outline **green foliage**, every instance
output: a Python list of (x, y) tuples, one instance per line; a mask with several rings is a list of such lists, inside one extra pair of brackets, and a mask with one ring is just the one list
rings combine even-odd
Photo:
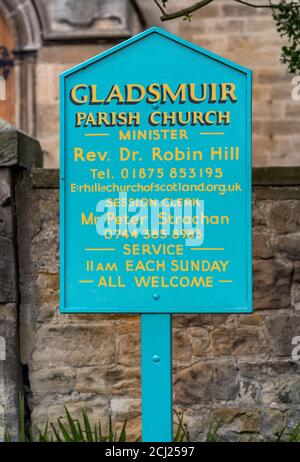
[[(57, 417), (54, 423), (47, 421), (43, 429), (37, 428), (35, 434), (37, 435), (34, 439), (32, 429), (26, 433), (25, 420), (25, 406), (24, 397), (20, 394), (19, 417), (19, 427), (18, 442), (30, 442), (37, 440), (40, 442), (127, 442), (126, 436), (127, 420), (121, 425), (121, 429), (118, 430), (119, 425), (113, 425), (111, 417), (109, 415), (108, 428), (108, 432), (104, 435), (100, 421), (96, 424), (92, 424), (86, 411), (82, 410), (79, 419), (72, 416), (67, 407), (65, 406), (65, 415), (62, 417)], [(184, 417), (183, 413), (174, 412), (176, 419), (174, 423), (176, 429), (174, 437), (174, 442), (180, 442), (189, 441), (189, 436), (184, 423)], [(12, 442), (8, 428), (6, 426), (3, 438), (4, 442)], [(135, 441), (141, 441), (140, 437)]]
[[(100, 421), (96, 424), (93, 427), (86, 412), (82, 410), (80, 419), (73, 417), (65, 405), (65, 415), (62, 417), (58, 417), (54, 423), (50, 423), (47, 421), (43, 429), (37, 428), (37, 440), (40, 442), (126, 442), (126, 431), (127, 421), (125, 420), (121, 427), (120, 431), (118, 431), (117, 426), (113, 426), (111, 418), (109, 418), (108, 430), (108, 434), (104, 435), (102, 429)], [(20, 407), (20, 414), (19, 418), (20, 422), (18, 442), (30, 442), (34, 441), (31, 431), (29, 435), (25, 434), (24, 413), (24, 400), (22, 399)], [(4, 442), (11, 442), (11, 438), (6, 427), (4, 437)]]
[(277, 435), (277, 441), (280, 442), (300, 442), (300, 422), (293, 427), (293, 428), (288, 431), (287, 432), (287, 427), (284, 427), (282, 431)]
[[(25, 427), (25, 403), (24, 398), (20, 393), (19, 398), (19, 442), (26, 442), (27, 439)], [(8, 435), (8, 429), (6, 429), (7, 437)]]
[(209, 428), (206, 439), (206, 442), (217, 442), (219, 441), (218, 432), (222, 424), (220, 420), (219, 422), (215, 423), (216, 424), (212, 423)]
[(282, 47), (281, 61), (288, 65), (288, 72), (292, 74), (296, 74), (300, 73), (300, 0), (294, 1), (281, 0), (279, 4), (274, 8), (272, 10), (273, 17), (276, 23), (276, 27), (281, 36), (288, 40), (288, 45)]
[[(25, 403), (23, 395), (20, 392), (19, 397), (19, 413), (18, 420), (19, 430), (17, 442), (28, 442), (32, 441), (32, 435), (30, 430), (30, 433), (26, 432), (25, 421), (26, 421), (25, 416)], [(8, 427), (6, 425), (3, 437), (3, 442), (11, 442), (11, 439)]]
[(188, 432), (184, 423), (184, 414), (180, 413), (175, 410), (174, 409), (174, 413), (176, 417), (177, 421), (173, 423), (175, 427), (174, 442), (186, 442), (190, 441)]
[(4, 435), (3, 442), (9, 442), (11, 441), (9, 433), (7, 427), (5, 429)]
[[(32, 429), (28, 432), (25, 425), (25, 405), (23, 396), (20, 396), (19, 429), (18, 442), (31, 442), (35, 441), (44, 442), (126, 442), (127, 438), (126, 434), (127, 424), (126, 418), (121, 427), (117, 424), (113, 425), (111, 417), (109, 417), (108, 426), (108, 430), (104, 434), (100, 421), (96, 424), (92, 424), (85, 410), (81, 411), (80, 418), (73, 417), (65, 405), (65, 416), (55, 418), (55, 422), (46, 422), (43, 429), (37, 428), (34, 437)], [(184, 422), (184, 414), (174, 410), (175, 419), (174, 426), (175, 431), (174, 436), (174, 442), (189, 442), (190, 439), (186, 424)], [(277, 441), (296, 442), (300, 442), (300, 422), (288, 431), (286, 426), (277, 436)], [(210, 424), (206, 437), (206, 442), (216, 442), (220, 441), (218, 434), (222, 421)], [(3, 442), (12, 442), (7, 426), (3, 436)], [(140, 436), (135, 441), (141, 441)]]
[(188, 13), (184, 15), (183, 18), (184, 21), (191, 22), (192, 20), (192, 14), (190, 13)]

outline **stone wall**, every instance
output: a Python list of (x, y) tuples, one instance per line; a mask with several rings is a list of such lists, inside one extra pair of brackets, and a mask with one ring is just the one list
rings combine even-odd
[(16, 231), (15, 176), (16, 169), (34, 166), (41, 166), (42, 154), (39, 143), (32, 138), (18, 131), (13, 127), (0, 119), (0, 248), (0, 439), (3, 434), (5, 422), (9, 426), (12, 436), (16, 436), (18, 418), (19, 392), (22, 388), (21, 370), (19, 358), (18, 311), (19, 306), (18, 265)]
[[(255, 312), (250, 315), (174, 315), (174, 404), (177, 409), (184, 410), (192, 441), (203, 439), (211, 422), (225, 422), (219, 433), (225, 440), (246, 440), (269, 439), (287, 423), (292, 424), (300, 421), (300, 362), (291, 360), (292, 338), (300, 334), (300, 169), (254, 169), (253, 204), (253, 259)], [(136, 439), (140, 429), (139, 318), (135, 316), (99, 315), (60, 315), (59, 310), (59, 251), (58, 247), (59, 211), (58, 170), (29, 169), (16, 173), (15, 180), (19, 285), (20, 341), (21, 362), (26, 373), (26, 395), (32, 423), (37, 424), (62, 414), (64, 403), (73, 413), (84, 407), (95, 418), (101, 418), (104, 425), (109, 413), (119, 421), (127, 417), (129, 421), (129, 434)]]

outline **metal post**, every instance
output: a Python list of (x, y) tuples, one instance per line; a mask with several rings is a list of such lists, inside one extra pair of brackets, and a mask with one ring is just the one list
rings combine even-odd
[(141, 371), (142, 393), (142, 440), (145, 442), (171, 442), (173, 439), (172, 416), (172, 314), (141, 314)]

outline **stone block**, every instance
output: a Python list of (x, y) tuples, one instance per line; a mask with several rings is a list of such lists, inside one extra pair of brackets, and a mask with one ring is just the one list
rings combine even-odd
[(186, 407), (196, 402), (200, 402), (208, 404), (217, 401), (234, 401), (238, 396), (239, 387), (238, 376), (238, 372), (236, 367), (231, 361), (226, 362), (212, 363), (204, 363), (198, 362), (181, 370), (175, 372), (174, 379), (174, 400), (181, 405)]
[(24, 133), (2, 119), (0, 119), (0, 167), (7, 167), (16, 166), (29, 168), (30, 167), (42, 167), (42, 153), (40, 143), (35, 139)]
[[(189, 329), (190, 333), (192, 349), (192, 354), (197, 357), (205, 357), (209, 350), (210, 345), (209, 344), (209, 335), (207, 330), (203, 328), (199, 327), (192, 327)], [(175, 357), (177, 360), (176, 356)]]
[(128, 390), (130, 390), (130, 396), (136, 398), (140, 398), (140, 370), (139, 366), (133, 367), (124, 367), (123, 365), (111, 366), (113, 367), (101, 366), (92, 366), (76, 368), (76, 375), (75, 390), (81, 393), (100, 393), (108, 398), (112, 396), (124, 396), (128, 395)]
[(252, 238), (253, 239), (253, 243), (252, 254), (253, 258), (267, 259), (271, 258), (275, 255), (274, 254), (269, 242), (269, 234), (266, 232), (260, 231), (253, 231)]
[(262, 260), (254, 260), (253, 265), (253, 282), (254, 290), (253, 297), (255, 309), (276, 309), (289, 307), (291, 303), (291, 297), (290, 288), (293, 272), (293, 268), (292, 264), (288, 262), (284, 262), (278, 258), (272, 258), (274, 259)]
[(174, 359), (177, 361), (189, 361), (192, 357), (193, 353), (192, 342), (191, 336), (187, 329), (173, 329), (173, 343)]
[(116, 362), (116, 347), (115, 340), (110, 331), (111, 327), (109, 324), (101, 325), (81, 323), (77, 325), (73, 324), (51, 325), (44, 324), (37, 330), (36, 334), (35, 343), (32, 355), (32, 361), (35, 367), (41, 367), (48, 363), (49, 367), (55, 366), (83, 366), (87, 364), (96, 365), (102, 364), (111, 365)]
[(271, 207), (269, 221), (270, 219), (270, 228), (273, 233), (280, 234), (295, 233), (299, 232), (300, 226), (300, 201), (287, 200), (281, 201), (273, 202)]
[(270, 336), (272, 352), (277, 356), (285, 356), (291, 359), (291, 354), (294, 347), (291, 342), (293, 338), (299, 335), (300, 321), (300, 315), (286, 314), (288, 315), (281, 315), (268, 317), (266, 320), (266, 325)]
[(117, 339), (118, 345), (118, 361), (125, 366), (133, 366), (140, 363), (140, 334), (136, 332), (129, 332), (122, 335), (118, 335)]
[(58, 367), (54, 366), (30, 371), (30, 389), (32, 393), (38, 393), (40, 396), (51, 393), (67, 394), (73, 392), (75, 385), (75, 378), (76, 374), (74, 369), (69, 367)]
[(266, 349), (266, 341), (263, 330), (260, 330), (256, 327), (251, 326), (239, 327), (233, 326), (225, 328), (220, 327), (213, 330), (210, 336), (211, 340), (211, 353), (213, 356), (250, 357), (256, 357), (264, 353)]
[(298, 261), (300, 260), (300, 232), (295, 232), (297, 233), (292, 233), (280, 235), (277, 235), (271, 238), (271, 244), (273, 248), (277, 251), (279, 251), (283, 254), (287, 254), (288, 258), (293, 261), (293, 260)]

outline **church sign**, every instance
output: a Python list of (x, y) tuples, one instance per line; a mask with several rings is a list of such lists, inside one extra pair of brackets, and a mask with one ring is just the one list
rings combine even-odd
[(251, 71), (157, 28), (152, 28), (63, 73), (61, 79), (61, 313), (148, 313), (153, 322), (173, 313), (250, 313), (252, 308), (251, 255)]
[(62, 200), (62, 311), (67, 312), (169, 313), (196, 312), (247, 312), (251, 310), (251, 240), (250, 225), (251, 171), (250, 72), (157, 29), (151, 29), (62, 74), (62, 138), (61, 142)]

